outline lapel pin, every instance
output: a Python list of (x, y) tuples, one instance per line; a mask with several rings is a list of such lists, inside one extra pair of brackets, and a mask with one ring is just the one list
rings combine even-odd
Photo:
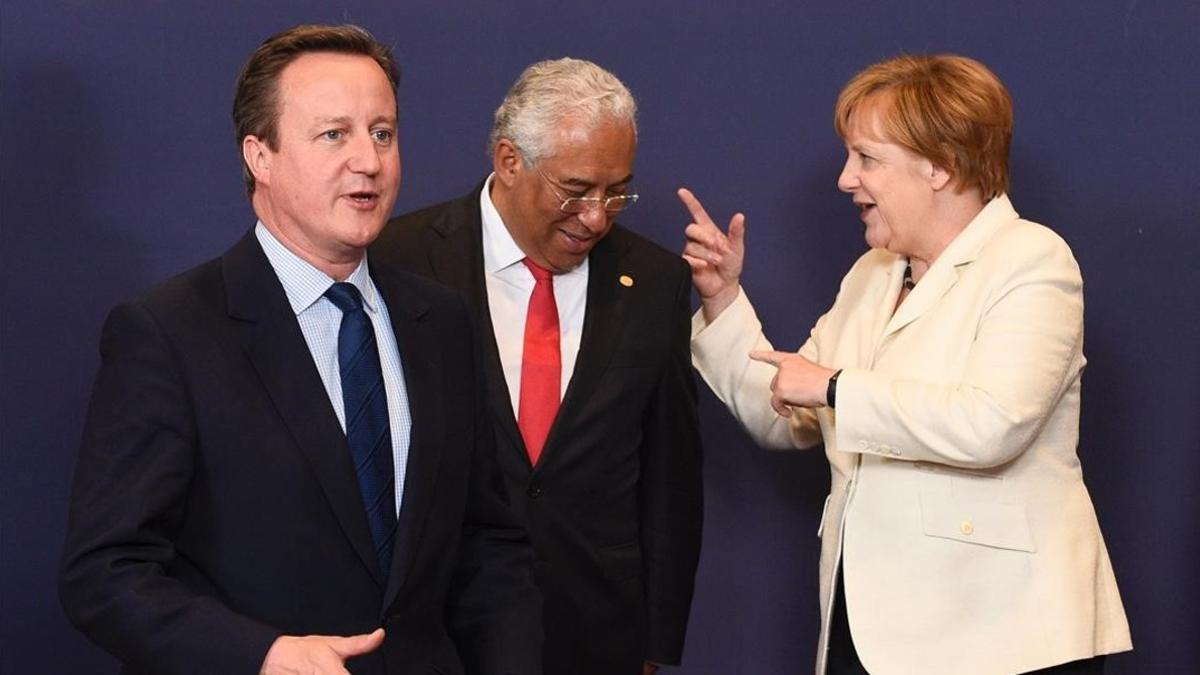
[(621, 275), (619, 278), (619, 283), (623, 286), (627, 288), (633, 287), (634, 281), (632, 277), (628, 275)]

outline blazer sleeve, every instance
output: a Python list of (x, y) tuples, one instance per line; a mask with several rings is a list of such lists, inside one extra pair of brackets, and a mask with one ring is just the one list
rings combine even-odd
[[(762, 325), (744, 291), (740, 289), (738, 296), (711, 324), (706, 322), (701, 311), (697, 311), (692, 320), (691, 352), (695, 367), (717, 397), (721, 400), (756, 443), (768, 449), (807, 449), (820, 443), (822, 438), (817, 416), (811, 409), (794, 408), (791, 419), (780, 417), (770, 405), (770, 388), (777, 368), (748, 358), (751, 351), (775, 349), (762, 332)], [(817, 361), (816, 341), (811, 336), (798, 353), (811, 361)], [(820, 320), (814, 330), (815, 335), (821, 324)]]
[(642, 444), (640, 450), (642, 476), (639, 485), (641, 546), (648, 617), (645, 659), (659, 664), (678, 664), (681, 660), (700, 549), (703, 513), (702, 450), (697, 412), (697, 394), (688, 351), (690, 279), (681, 273), (670, 317), (670, 349), (669, 360), (644, 412)]
[(170, 344), (149, 310), (137, 303), (116, 307), (106, 321), (101, 340), (102, 363), (94, 386), (76, 466), (60, 580), (60, 597), (69, 619), (88, 637), (137, 671), (164, 673), (256, 672), (279, 631), (236, 613), (214, 597), (198, 594), (167, 574), (177, 557), (172, 538), (183, 516), (198, 438), (189, 396)]
[(474, 380), (469, 422), (472, 426), (474, 443), (470, 458), (468, 495), (447, 610), (449, 627), (467, 672), (483, 675), (539, 675), (542, 671), (542, 646), (543, 636), (540, 594), (533, 582), (531, 571), (534, 554), (529, 538), (509, 506), (502, 477), (497, 465), (493, 429), (488, 417), (483, 374), (485, 370), (475, 329), (465, 302), (458, 313), (463, 324), (457, 334), (470, 335), (471, 352), (466, 376)]
[(956, 317), (960, 324), (976, 328), (962, 331), (963, 338), (971, 341), (966, 367), (960, 380), (948, 383), (907, 378), (861, 369), (846, 369), (839, 378), (836, 432), (839, 451), (887, 454), (897, 459), (928, 461), (967, 468), (988, 468), (1009, 462), (1027, 448), (1068, 389), (1078, 379), (1085, 362), (1082, 354), (1083, 322), (1082, 282), (1079, 269), (1066, 243), (1046, 229), (1036, 226), (1020, 230), (976, 260), (989, 282), (978, 299), (979, 315)]

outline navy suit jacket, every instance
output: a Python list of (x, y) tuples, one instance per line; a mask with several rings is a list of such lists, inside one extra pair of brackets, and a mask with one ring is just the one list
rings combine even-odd
[(72, 622), (136, 673), (254, 673), (279, 634), (360, 634), (384, 626), (388, 634), (380, 650), (350, 662), (354, 673), (537, 673), (541, 642), (540, 599), (528, 574), (532, 554), (527, 537), (508, 508), (495, 464), (492, 429), (486, 418), (480, 359), (469, 310), (448, 290), (371, 261), (371, 275), (388, 306), (403, 365), (414, 425), (391, 571), (378, 568), (347, 444), (281, 284), (251, 232), (228, 252), (113, 310), (105, 324), (101, 344), (102, 365), (95, 384), (76, 470), (60, 586), (61, 598)]
[(518, 428), (494, 338), (483, 273), (481, 216), (478, 189), (465, 197), (393, 219), (371, 249), (373, 256), (446, 284), (463, 293), (474, 308), (482, 337), (490, 407), (496, 434), (498, 456), (512, 505), (531, 535), (537, 555), (535, 578), (545, 598), (545, 672), (555, 675), (621, 675), (641, 672), (642, 659), (671, 664), (681, 659), (700, 547), (702, 520), (701, 446), (696, 413), (696, 392), (689, 351), (691, 282), (685, 263), (677, 256), (617, 225), (591, 250), (585, 318), (576, 367), (538, 463), (532, 467)]

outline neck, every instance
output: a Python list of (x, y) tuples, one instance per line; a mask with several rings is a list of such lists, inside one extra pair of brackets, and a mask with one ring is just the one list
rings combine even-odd
[(983, 209), (986, 204), (977, 189), (968, 190), (956, 195), (947, 187), (948, 194), (939, 193), (935, 198), (935, 208), (922, 246), (910, 253), (909, 257), (913, 272), (914, 281), (918, 281), (949, 245)]
[[(524, 240), (519, 229), (514, 231), (513, 225), (516, 221), (516, 216), (513, 212), (512, 204), (513, 198), (512, 188), (506, 186), (497, 179), (492, 179), (490, 197), (504, 227), (522, 252), (528, 256), (532, 249), (528, 242)], [(548, 267), (545, 261), (539, 260), (533, 261), (543, 267)]]
[(256, 215), (273, 237), (292, 253), (338, 282), (345, 281), (354, 271), (362, 261), (364, 253), (363, 249), (347, 249), (344, 255), (330, 256), (322, 253), (306, 238), (294, 234), (288, 229), (279, 227), (270, 209), (261, 207), (256, 198), (254, 202)]

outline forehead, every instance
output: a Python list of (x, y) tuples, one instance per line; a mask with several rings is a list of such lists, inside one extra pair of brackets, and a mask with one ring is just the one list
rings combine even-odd
[(350, 112), (344, 108), (361, 106), (389, 108), (387, 114), (395, 116), (395, 97), (385, 72), (373, 59), (365, 55), (328, 52), (309, 52), (301, 55), (286, 66), (280, 75), (278, 89), (279, 110), (282, 115), (290, 110), (305, 113), (321, 114), (327, 111), (341, 115)]
[(845, 141), (847, 145), (854, 145), (863, 143), (886, 144), (894, 143), (887, 132), (884, 117), (888, 109), (888, 104), (877, 95), (866, 99), (854, 108), (848, 120), (845, 128), (846, 134)]
[(567, 117), (557, 123), (550, 132), (552, 137), (551, 152), (546, 161), (561, 167), (573, 167), (581, 171), (590, 168), (598, 170), (622, 170), (627, 174), (632, 167), (636, 150), (636, 140), (632, 124), (627, 121), (605, 119), (590, 121), (575, 117)]

